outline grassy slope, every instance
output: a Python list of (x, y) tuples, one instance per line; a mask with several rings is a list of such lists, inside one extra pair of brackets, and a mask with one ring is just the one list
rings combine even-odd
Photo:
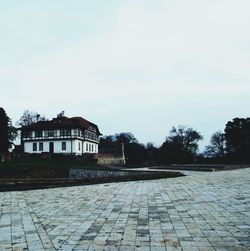
[(87, 163), (81, 160), (76, 160), (68, 158), (39, 158), (34, 158), (18, 159), (8, 162), (4, 163), (0, 163), (0, 178), (18, 178), (35, 177), (33, 178), (40, 177), (38, 178), (46, 177), (68, 178), (69, 169), (74, 167), (75, 168), (100, 169), (97, 165)]

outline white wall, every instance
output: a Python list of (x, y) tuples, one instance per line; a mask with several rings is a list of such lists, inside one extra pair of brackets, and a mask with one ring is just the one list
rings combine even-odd
[(33, 143), (31, 142), (25, 142), (24, 145), (24, 152), (31, 153), (33, 153)]
[[(69, 140), (62, 140), (58, 141), (51, 141), (49, 142), (54, 142), (54, 153), (71, 153), (71, 141)], [(66, 150), (62, 150), (62, 142), (66, 142)], [(73, 149), (72, 147), (72, 150), (74, 153)]]
[[(48, 141), (36, 141), (24, 142), (24, 152), (31, 153), (36, 153), (49, 152), (49, 143), (52, 142), (54, 143), (54, 153), (60, 153), (71, 154), (71, 153), (75, 154), (80, 155), (83, 153), (98, 153), (98, 144), (96, 143), (88, 142), (75, 139), (76, 140), (72, 140), (72, 153), (71, 150), (71, 140), (60, 140), (52, 141), (54, 140)], [(66, 142), (66, 150), (62, 150), (62, 142)], [(37, 151), (33, 151), (33, 143), (37, 143)], [(39, 152), (39, 143), (43, 143), (43, 150)], [(87, 148), (87, 143), (88, 145), (88, 151)], [(80, 145), (80, 150), (79, 147), (79, 143)]]
[[(82, 153), (82, 141), (80, 140), (74, 140), (72, 141), (73, 145), (73, 152), (78, 155), (81, 155)], [(79, 147), (80, 144), (80, 149)]]
[(84, 142), (84, 152), (93, 153), (98, 153), (98, 145), (97, 143), (89, 142)]
[[(49, 152), (49, 146), (50, 142), (53, 142), (54, 144), (54, 153), (71, 153), (71, 142), (70, 140), (66, 140), (54, 141), (50, 140), (52, 141), (38, 141), (24, 142), (24, 152), (31, 153), (36, 153)], [(62, 150), (62, 142), (66, 142), (66, 150)], [(37, 143), (37, 151), (33, 151), (33, 143)], [(43, 143), (43, 150), (41, 151), (39, 151), (39, 143)]]

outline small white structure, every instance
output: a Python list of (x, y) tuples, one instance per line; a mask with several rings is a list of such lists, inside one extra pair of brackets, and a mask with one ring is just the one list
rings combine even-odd
[(50, 121), (41, 121), (27, 126), (23, 126), (20, 128), (21, 132), (21, 143), (25, 152), (28, 153), (37, 153), (37, 154), (45, 152), (51, 153), (70, 154), (81, 155), (85, 153), (98, 153), (99, 138), (101, 134), (98, 128), (98, 126), (80, 117), (74, 117), (70, 118), (64, 116), (55, 118)]

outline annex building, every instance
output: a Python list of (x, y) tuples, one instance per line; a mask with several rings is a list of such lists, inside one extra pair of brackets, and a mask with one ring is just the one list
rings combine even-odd
[(68, 154), (81, 155), (85, 153), (98, 153), (99, 138), (101, 134), (98, 128), (98, 126), (88, 121), (81, 117), (74, 117), (70, 118), (63, 116), (52, 119), (53, 120), (48, 121), (40, 121), (36, 123), (29, 125), (23, 126), (20, 128), (21, 132), (21, 143), (25, 153), (53, 153)]

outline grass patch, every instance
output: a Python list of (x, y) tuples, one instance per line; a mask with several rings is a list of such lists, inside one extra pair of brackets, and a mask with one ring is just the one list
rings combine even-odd
[[(67, 186), (84, 185), (104, 183), (129, 181), (146, 180), (169, 178), (183, 176), (180, 172), (159, 172), (154, 171), (146, 172), (130, 170), (131, 171), (124, 171), (119, 168), (110, 167), (97, 165), (97, 164), (84, 159), (71, 156), (50, 156), (48, 157), (28, 155), (24, 158), (14, 159), (10, 162), (0, 164), (0, 191), (13, 191), (33, 189)], [(70, 169), (80, 169), (102, 171), (105, 173), (104, 177), (93, 177), (69, 178)], [(112, 172), (112, 175), (107, 174)], [(125, 173), (122, 175), (119, 173)]]
[(98, 171), (101, 167), (92, 162), (83, 159), (79, 159), (75, 157), (71, 156), (62, 156), (58, 155), (50, 156), (40, 156), (28, 155), (21, 158), (16, 158), (11, 161), (4, 163), (0, 163), (0, 179), (7, 178), (69, 178), (69, 170), (72, 168), (82, 168), (94, 170), (97, 169)]

